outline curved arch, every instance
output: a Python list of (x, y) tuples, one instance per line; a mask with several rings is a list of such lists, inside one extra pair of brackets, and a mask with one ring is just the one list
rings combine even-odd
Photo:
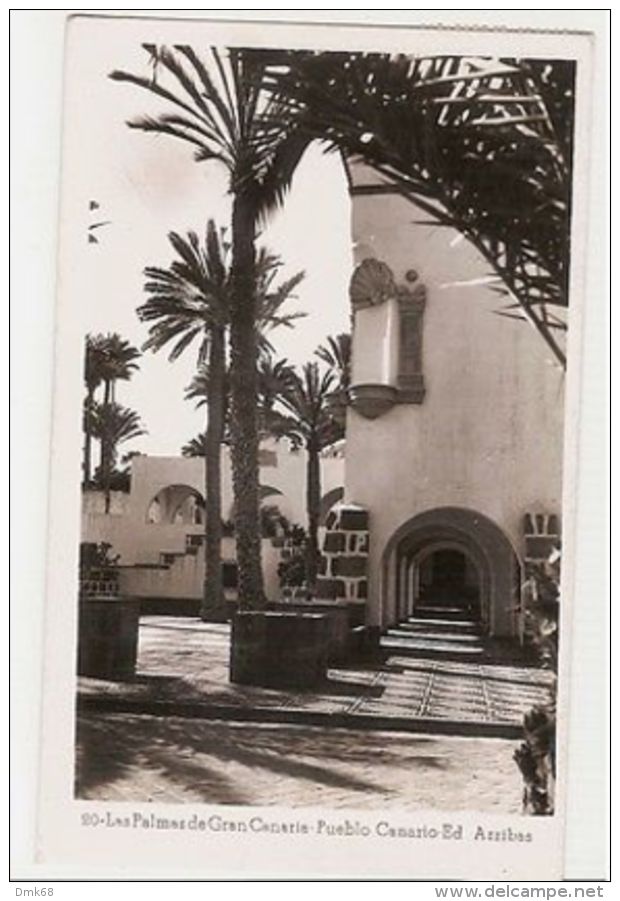
[(148, 523), (172, 524), (178, 522), (185, 524), (197, 524), (204, 521), (205, 500), (203, 496), (197, 489), (190, 485), (182, 483), (176, 483), (161, 487), (148, 504), (145, 517)]
[(460, 551), (475, 567), (478, 575), (482, 623), (491, 635), (514, 635), (517, 630), (515, 611), (519, 588), (520, 566), (518, 558), (511, 543), (499, 526), (486, 516), (466, 508), (445, 507), (434, 509), (415, 515), (401, 525), (390, 538), (383, 554), (381, 598), (383, 617), (389, 621), (403, 616), (401, 574), (404, 560), (407, 566), (418, 566), (422, 560), (442, 546)]
[[(437, 552), (447, 550), (456, 552), (464, 558), (466, 570), (468, 564), (475, 574), (475, 586), (477, 590), (480, 618), (483, 624), (488, 617), (487, 605), (482, 603), (484, 598), (488, 602), (486, 585), (488, 578), (484, 561), (476, 554), (465, 548), (462, 543), (453, 539), (433, 541), (424, 545), (414, 556), (408, 558), (408, 565), (416, 567), (416, 574), (418, 583), (417, 587), (421, 588), (422, 574), (422, 569), (425, 564), (432, 559)], [(475, 605), (471, 603), (470, 612), (474, 615)], [(464, 584), (463, 587), (471, 588), (474, 586)]]
[[(464, 553), (462, 543), (453, 539), (440, 539), (427, 545), (425, 545), (415, 558), (420, 565), (429, 557), (440, 550), (455, 550)], [(472, 562), (476, 562), (472, 558)]]
[(259, 485), (259, 500), (261, 503), (265, 500), (270, 497), (277, 496), (283, 496), (283, 492), (279, 489), (272, 486), (266, 485)]
[(320, 525), (325, 525), (325, 521), (330, 509), (344, 497), (344, 488), (340, 486), (325, 493), (320, 502), (320, 512), (319, 521)]
[[(284, 497), (284, 493), (280, 489), (267, 485), (259, 485), (259, 505), (262, 505), (268, 498)], [(230, 522), (234, 521), (235, 509), (233, 500), (227, 511), (226, 520)]]

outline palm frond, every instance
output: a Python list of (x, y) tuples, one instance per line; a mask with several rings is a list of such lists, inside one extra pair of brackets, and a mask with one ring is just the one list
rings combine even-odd
[[(353, 159), (363, 159), (443, 226), (456, 228), (478, 248), (524, 308), (532, 296), (550, 304), (567, 305), (570, 204), (570, 170), (574, 65), (553, 61), (543, 66), (520, 60), (494, 60), (463, 57), (411, 58), (388, 54), (253, 51), (263, 57), (267, 70), (265, 81), (272, 95), (304, 133)], [(543, 311), (525, 313), (561, 362), (564, 354), (546, 330)]]

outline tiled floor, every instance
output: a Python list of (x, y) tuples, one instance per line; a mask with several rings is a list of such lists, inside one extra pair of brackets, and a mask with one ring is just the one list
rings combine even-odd
[(429, 623), (428, 633), (398, 629), (399, 635), (387, 635), (384, 644), (386, 660), (375, 666), (330, 669), (328, 679), (318, 692), (281, 691), (231, 684), (228, 679), (229, 626), (188, 619), (151, 616), (141, 620), (137, 679), (131, 683), (113, 683), (90, 679), (80, 679), (80, 690), (83, 695), (202, 702), (207, 704), (261, 708), (275, 708), (386, 717), (403, 717), (485, 724), (494, 723), (519, 725), (525, 712), (533, 705), (546, 701), (551, 677), (549, 673), (530, 667), (484, 663), (480, 654), (474, 654), (481, 646), (476, 635), (435, 633), (437, 626)]

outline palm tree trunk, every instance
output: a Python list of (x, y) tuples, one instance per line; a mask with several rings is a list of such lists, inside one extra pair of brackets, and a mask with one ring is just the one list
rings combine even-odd
[[(100, 467), (104, 493), (104, 510), (107, 515), (110, 511), (111, 503), (111, 491), (110, 487), (111, 477), (111, 462), (112, 450), (110, 446), (110, 438), (104, 429), (101, 440), (101, 462)], [(111, 379), (105, 379), (104, 402), (104, 407), (107, 411), (111, 400)]]
[(89, 388), (86, 399), (84, 430), (85, 434), (84, 447), (83, 473), (84, 487), (88, 488), (91, 482), (92, 460), (92, 444), (91, 421), (94, 395), (94, 391)]
[(225, 357), (224, 328), (215, 325), (210, 328), (209, 372), (209, 391), (207, 399), (207, 424), (205, 442), (205, 569), (201, 617), (204, 621), (211, 614), (220, 614), (224, 607), (221, 560), (222, 522), (221, 501), (221, 448), (224, 427), (225, 379)]
[(111, 504), (111, 475), (113, 460), (113, 448), (109, 438), (104, 436), (101, 442), (100, 470), (104, 489), (104, 510), (107, 515), (110, 512)]
[(316, 583), (319, 557), (318, 532), (320, 513), (321, 484), (320, 477), (320, 460), (319, 449), (316, 443), (310, 439), (307, 445), (307, 467), (306, 498), (308, 525), (308, 537), (306, 567), (306, 580), (309, 591), (314, 594)]
[(232, 460), (238, 576), (238, 602), (240, 608), (262, 608), (265, 604), (261, 559), (261, 548), (259, 514), (259, 490), (257, 399), (257, 371), (256, 304), (254, 282), (255, 253), (254, 208), (252, 201), (240, 191), (234, 195), (232, 218), (232, 247), (231, 276), (232, 288), (230, 338), (231, 344)]

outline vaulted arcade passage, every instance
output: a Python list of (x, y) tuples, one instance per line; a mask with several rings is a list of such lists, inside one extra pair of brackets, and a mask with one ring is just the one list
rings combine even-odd
[(417, 610), (437, 608), (438, 614), (449, 611), (466, 615), (468, 619), (477, 620), (487, 634), (499, 636), (515, 636), (518, 631), (519, 564), (511, 544), (497, 525), (484, 515), (468, 509), (445, 507), (426, 511), (415, 516), (397, 529), (388, 543), (383, 558), (382, 603), (382, 626), (389, 626), (415, 615)]

